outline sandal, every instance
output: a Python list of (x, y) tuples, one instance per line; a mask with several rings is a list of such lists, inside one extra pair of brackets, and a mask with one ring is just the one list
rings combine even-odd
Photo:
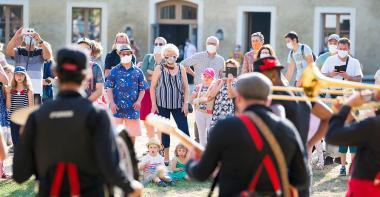
[(157, 183), (157, 186), (160, 187), (167, 187), (167, 184), (163, 181), (161, 181)]

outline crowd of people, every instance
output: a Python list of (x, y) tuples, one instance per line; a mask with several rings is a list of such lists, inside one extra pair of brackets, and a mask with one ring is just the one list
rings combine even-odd
[[(178, 61), (180, 54), (179, 48), (162, 37), (155, 38), (153, 52), (145, 55), (140, 63), (127, 34), (117, 33), (111, 50), (106, 56), (104, 64), (100, 60), (104, 48), (98, 42), (82, 37), (73, 46), (60, 49), (54, 58), (49, 43), (33, 30), (20, 28), (6, 47), (5, 54), (0, 53), (0, 138), (0, 174), (2, 179), (12, 178), (4, 172), (3, 162), (6, 150), (14, 154), (13, 179), (18, 182), (24, 182), (34, 174), (39, 182), (39, 193), (43, 195), (65, 193), (77, 194), (75, 182), (80, 182), (80, 195), (91, 196), (107, 192), (101, 185), (117, 186), (125, 192), (136, 196), (140, 195), (142, 188), (138, 177), (132, 177), (123, 172), (118, 161), (126, 157), (117, 153), (113, 127), (122, 126), (133, 145), (142, 133), (142, 122), (149, 138), (146, 154), (140, 158), (136, 169), (142, 173), (141, 183), (147, 184), (151, 182), (161, 187), (176, 186), (176, 181), (193, 179), (202, 181), (214, 176), (219, 183), (220, 196), (260, 194), (269, 195), (296, 191), (301, 196), (309, 196), (312, 177), (310, 166), (320, 170), (336, 161), (341, 164), (340, 175), (347, 176), (346, 153), (350, 150), (351, 156), (358, 164), (354, 167), (349, 192), (355, 196), (363, 190), (354, 189), (368, 187), (367, 192), (379, 192), (379, 188), (373, 188), (360, 181), (379, 181), (379, 165), (369, 157), (378, 157), (375, 139), (370, 139), (378, 125), (377, 116), (358, 123), (347, 117), (352, 107), (360, 106), (365, 101), (362, 93), (353, 93), (347, 100), (344, 106), (329, 106), (321, 101), (312, 102), (302, 101), (270, 100), (271, 95), (297, 96), (294, 92), (272, 91), (272, 86), (302, 86), (302, 76), (307, 66), (314, 63), (325, 76), (340, 80), (362, 82), (362, 64), (350, 54), (351, 41), (336, 34), (329, 35), (327, 44), (329, 51), (317, 57), (308, 45), (300, 42), (298, 34), (292, 31), (284, 35), (284, 42), (289, 50), (286, 65), (280, 63), (273, 48), (265, 42), (264, 35), (258, 32), (251, 34), (251, 50), (244, 55), (237, 44), (230, 58), (225, 60), (218, 52), (220, 41), (213, 35), (205, 40), (206, 50), (198, 52), (188, 39), (182, 61)], [(146, 118), (150, 112), (169, 119), (173, 117), (178, 128), (190, 137), (188, 114), (194, 112), (194, 139), (206, 148), (203, 154), (180, 143), (173, 150), (175, 157), (170, 159), (170, 135), (155, 131), (154, 125), (147, 124)], [(9, 120), (15, 111), (40, 104), (39, 109), (31, 114), (25, 126)], [(310, 158), (314, 149), (318, 157), (316, 162)], [(272, 137), (268, 138), (263, 134), (268, 128)], [(7, 63), (5, 55), (11, 58), (14, 65)], [(59, 180), (66, 168), (69, 175)], [(332, 107), (341, 111), (334, 116)], [(194, 77), (193, 83), (189, 82), (188, 76)], [(320, 96), (335, 98), (335, 94)], [(278, 157), (278, 149), (282, 156)]]

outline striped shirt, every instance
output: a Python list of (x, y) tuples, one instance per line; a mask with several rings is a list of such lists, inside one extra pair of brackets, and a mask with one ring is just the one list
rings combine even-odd
[(44, 65), (43, 50), (40, 48), (36, 48), (32, 51), (28, 52), (25, 48), (20, 48), (20, 47), (14, 49), (15, 54), (14, 58), (15, 64), (15, 66), (21, 66), (25, 68), (31, 80), (32, 85), (34, 93), (35, 94), (42, 94), (43, 84), (42, 86), (43, 74), (43, 63)]
[(177, 74), (173, 76), (161, 65), (161, 76), (158, 82), (156, 92), (156, 98), (157, 106), (168, 109), (179, 109), (183, 107), (184, 99), (184, 93), (182, 80), (181, 67), (179, 67)]
[(26, 90), (16, 91), (18, 90), (11, 90), (11, 104), (8, 115), (9, 117), (7, 118), (11, 119), (10, 118), (13, 113), (14, 112), (22, 108), (28, 107), (29, 105), (28, 92), (27, 88)]

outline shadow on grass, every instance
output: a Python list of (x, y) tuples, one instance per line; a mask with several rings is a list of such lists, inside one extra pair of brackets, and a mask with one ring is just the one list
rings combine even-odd
[(1, 181), (0, 184), (0, 196), (16, 196), (29, 197), (35, 196), (34, 189), (35, 184), (34, 180), (30, 180), (22, 184), (18, 184), (13, 181), (9, 180), (5, 181)]
[(172, 194), (180, 194), (178, 195), (190, 194), (194, 192), (201, 192), (207, 194), (211, 186), (211, 182), (210, 181), (206, 182), (202, 182), (188, 181), (177, 181), (177, 182), (176, 186), (172, 187), (159, 187), (155, 184), (151, 183), (146, 185), (145, 187), (144, 196), (151, 196), (152, 194), (155, 196), (166, 196)]

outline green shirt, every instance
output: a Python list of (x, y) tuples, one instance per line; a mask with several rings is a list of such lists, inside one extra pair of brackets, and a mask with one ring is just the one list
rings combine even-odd
[(316, 59), (315, 63), (318, 67), (319, 68), (321, 69), (327, 58), (331, 56), (330, 52), (327, 52), (321, 55)]
[(146, 54), (143, 59), (143, 61), (140, 69), (142, 70), (149, 85), (149, 87), (151, 82), (152, 81), (148, 80), (148, 76), (149, 76), (147, 71), (149, 70), (154, 71), (156, 64), (156, 62), (154, 58), (154, 54)]

